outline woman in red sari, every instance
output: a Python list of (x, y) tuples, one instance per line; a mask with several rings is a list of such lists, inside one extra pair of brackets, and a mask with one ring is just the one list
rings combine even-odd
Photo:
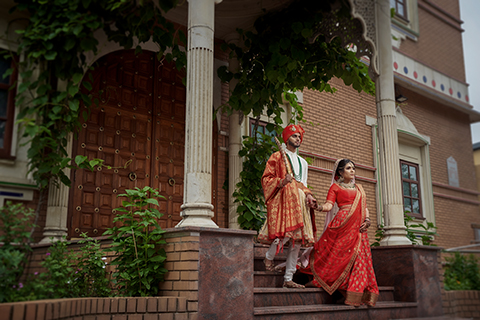
[[(373, 268), (370, 246), (366, 231), (370, 225), (369, 213), (366, 204), (365, 193), (361, 185), (355, 184), (355, 164), (348, 159), (340, 159), (335, 164), (332, 180), (332, 184), (329, 190), (325, 204), (319, 206), (318, 210), (327, 212), (326, 223), (322, 236), (315, 244), (310, 256), (309, 269), (302, 271), (313, 275), (312, 284), (322, 288), (331, 295), (335, 290), (339, 290), (345, 297), (345, 304), (356, 306), (364, 304), (374, 306), (378, 298), (379, 292)], [(337, 213), (331, 211), (338, 209)]]

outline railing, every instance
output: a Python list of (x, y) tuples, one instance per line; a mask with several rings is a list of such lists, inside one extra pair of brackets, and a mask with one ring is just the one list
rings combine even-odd
[[(480, 243), (475, 244), (469, 245), (457, 247), (447, 249), (443, 250), (447, 252), (451, 252), (470, 253), (480, 253)], [(471, 250), (467, 249), (469, 248), (473, 248), (474, 247), (479, 247), (479, 249)]]

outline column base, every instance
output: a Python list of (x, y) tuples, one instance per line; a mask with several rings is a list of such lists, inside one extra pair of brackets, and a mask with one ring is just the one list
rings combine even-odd
[(213, 216), (213, 205), (209, 204), (201, 203), (194, 203), (192, 204), (183, 204), (181, 207), (182, 210), (181, 215), (184, 218), (174, 227), (181, 227), (194, 226), (198, 227), (219, 228), (217, 224), (211, 219)]
[(382, 246), (386, 246), (407, 245), (412, 245), (412, 243), (406, 236), (406, 230), (404, 226), (394, 227), (390, 226), (385, 228), (385, 235), (383, 239), (379, 242), (381, 247)]
[(69, 230), (62, 228), (45, 228), (43, 234), (44, 238), (38, 243), (51, 243), (59, 241), (66, 241), (67, 231)]

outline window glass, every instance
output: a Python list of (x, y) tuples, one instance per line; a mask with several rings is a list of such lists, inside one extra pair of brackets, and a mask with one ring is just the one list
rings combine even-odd
[(403, 182), (403, 195), (408, 196), (410, 196), (410, 184), (407, 182)]
[(1, 118), (5, 118), (7, 116), (8, 98), (8, 94), (7, 90), (4, 90), (0, 89), (0, 116)]
[(404, 211), (407, 212), (412, 212), (411, 205), (411, 199), (409, 198), (404, 198)]
[(11, 59), (6, 59), (2, 56), (1, 58), (0, 56), (0, 83), (9, 84), (10, 82), (10, 76), (8, 76), (5, 78), (3, 78), (3, 75), (7, 69), (8, 70), (11, 66)]
[(0, 119), (0, 148), (4, 148), (4, 137), (5, 133), (6, 121), (1, 121)]
[(12, 139), (14, 123), (14, 114), (15, 108), (14, 103), (15, 89), (9, 90), (15, 82), (17, 77), (16, 70), (9, 76), (4, 79), (3, 74), (14, 65), (12, 58), (5, 58), (4, 55), (0, 55), (0, 158), (7, 159), (12, 159), (11, 151), (12, 145)]
[(419, 213), (420, 211), (420, 205), (419, 200), (415, 199), (412, 199), (412, 212), (415, 213)]
[[(275, 131), (269, 131), (266, 126), (269, 124), (263, 121), (258, 121), (258, 125), (255, 133), (257, 137), (257, 138), (261, 139), (261, 135), (264, 134), (270, 135), (270, 136), (274, 137), (276, 135)], [(255, 124), (256, 120), (254, 119), (250, 119), (250, 136), (253, 137), (255, 128)]]
[(403, 195), (404, 211), (408, 213), (413, 216), (422, 217), (421, 202), (420, 192), (419, 177), (418, 165), (413, 163), (408, 162), (401, 160), (402, 183)]
[(401, 165), (402, 177), (405, 178), (409, 178), (408, 169), (408, 165), (404, 164)]
[(407, 18), (407, 13), (406, 0), (390, 0), (390, 8), (393, 8), (395, 11), (395, 15), (401, 17), (406, 20)]
[(411, 192), (412, 197), (417, 198), (418, 198), (418, 184), (411, 183), (413, 184), (411, 184), (411, 188), (412, 194)]
[(409, 169), (410, 169), (410, 173), (409, 178), (412, 180), (417, 181), (417, 178), (416, 167), (410, 166)]

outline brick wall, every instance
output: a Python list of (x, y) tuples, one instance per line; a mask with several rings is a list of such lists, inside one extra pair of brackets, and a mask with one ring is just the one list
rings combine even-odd
[(3, 320), (32, 320), (36, 319), (59, 320), (63, 319), (84, 320), (108, 320), (112, 319), (119, 320), (196, 320), (198, 315), (187, 312), (187, 299), (180, 297), (139, 297), (137, 298), (86, 298), (66, 299), (44, 300), (24, 302), (8, 303), (0, 304), (0, 312)]
[[(359, 93), (350, 87), (345, 86), (342, 80), (334, 78), (330, 82), (331, 86), (338, 90), (333, 94), (324, 92), (320, 93), (306, 90), (304, 94), (304, 117), (308, 120), (307, 124), (302, 124), (306, 132), (300, 151), (323, 155), (334, 159), (343, 158), (349, 158), (357, 164), (373, 167), (373, 144), (371, 127), (365, 124), (365, 116), (376, 118), (376, 111), (375, 98), (365, 93)], [(331, 181), (331, 173), (309, 169), (308, 184), (311, 188), (317, 201), (324, 204)], [(358, 180), (365, 190), (367, 198), (367, 204), (372, 222), (368, 232), (370, 241), (373, 242), (376, 228), (376, 207), (375, 182), (369, 182)], [(321, 160), (314, 158), (313, 166), (329, 170), (333, 169), (334, 161)], [(375, 180), (374, 171), (365, 170), (358, 167), (357, 175)], [(323, 230), (325, 213), (316, 213), (316, 224), (319, 231)]]
[(463, 318), (480, 319), (480, 291), (475, 291), (445, 291), (446, 300), (444, 303), (444, 313), (449, 316)]
[(196, 313), (198, 310), (198, 283), (199, 275), (198, 271), (199, 267), (199, 246), (200, 236), (188, 236), (186, 237), (177, 236), (165, 239), (167, 243), (165, 249), (167, 256), (165, 267), (169, 271), (165, 276), (165, 281), (160, 284), (160, 295), (165, 296), (178, 296), (186, 299), (187, 311)]
[[(473, 154), (470, 136), (470, 125), (468, 116), (431, 100), (405, 88), (401, 88), (402, 94), (408, 97), (408, 101), (400, 107), (403, 112), (412, 122), (420, 133), (431, 138), (431, 144), (429, 148), (432, 180), (433, 184), (434, 200), (435, 219), (438, 235), (435, 240), (436, 245), (446, 248), (468, 245), (474, 238), (472, 223), (480, 224), (479, 205), (474, 203), (478, 200), (478, 196), (474, 193), (477, 189)], [(451, 156), (457, 161), (460, 189), (448, 188), (448, 180), (447, 159)], [(438, 195), (444, 195), (456, 198), (458, 200), (445, 198)]]
[(459, 1), (445, 0), (435, 0), (429, 1), (458, 19), (453, 19), (441, 11), (430, 5), (425, 1), (419, 0), (418, 14), (419, 24), (419, 35), (416, 41), (409, 38), (403, 40), (400, 47), (400, 51), (425, 64), (460, 81), (465, 82), (465, 70), (463, 50), (461, 24), (457, 21), (460, 17)]

